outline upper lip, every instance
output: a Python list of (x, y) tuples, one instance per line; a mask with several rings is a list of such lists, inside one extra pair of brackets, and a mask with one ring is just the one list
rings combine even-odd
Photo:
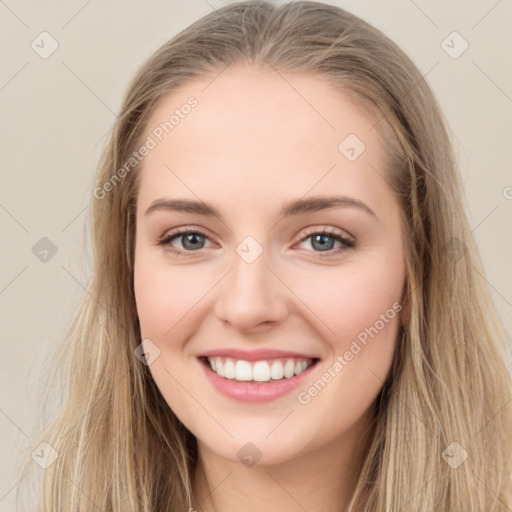
[(225, 357), (239, 360), (252, 361), (256, 361), (283, 358), (317, 359), (319, 358), (313, 355), (295, 352), (271, 349), (260, 349), (248, 351), (239, 349), (231, 349), (227, 348), (225, 349), (220, 349), (208, 351), (200, 354), (198, 357)]

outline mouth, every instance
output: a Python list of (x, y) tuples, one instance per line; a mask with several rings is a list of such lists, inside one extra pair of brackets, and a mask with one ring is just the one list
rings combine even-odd
[(256, 361), (250, 361), (228, 357), (214, 356), (216, 357), (200, 356), (199, 359), (206, 368), (220, 377), (234, 382), (259, 384), (263, 385), (286, 380), (291, 379), (301, 374), (319, 362), (320, 358), (284, 357), (280, 358), (264, 359)]

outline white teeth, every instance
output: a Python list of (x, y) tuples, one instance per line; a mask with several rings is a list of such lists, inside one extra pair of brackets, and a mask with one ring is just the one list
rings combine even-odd
[(270, 380), (270, 369), (269, 364), (265, 361), (259, 361), (254, 364), (252, 371), (252, 380), (263, 382)]
[(284, 376), (287, 378), (291, 378), (294, 374), (295, 369), (295, 365), (294, 360), (290, 359), (288, 359), (284, 367)]
[(231, 379), (235, 378), (235, 365), (233, 361), (234, 360), (228, 359), (225, 361), (224, 370), (224, 377)]
[(235, 379), (242, 381), (248, 381), (252, 380), (252, 372), (251, 365), (248, 361), (238, 360), (235, 366)]
[(225, 376), (224, 369), (224, 365), (221, 359), (222, 358), (216, 358), (216, 367), (215, 371), (218, 375), (222, 377)]
[(283, 365), (282, 365), (281, 361), (275, 360), (272, 364), (270, 372), (271, 378), (275, 380), (282, 379), (284, 375)]
[(278, 359), (269, 361), (263, 360), (252, 363), (244, 360), (237, 360), (230, 358), (213, 357), (208, 359), (212, 370), (220, 376), (232, 380), (245, 381), (268, 382), (271, 380), (279, 380), (285, 378), (290, 378), (303, 372), (313, 363), (313, 359), (298, 359), (294, 358), (282, 359)]

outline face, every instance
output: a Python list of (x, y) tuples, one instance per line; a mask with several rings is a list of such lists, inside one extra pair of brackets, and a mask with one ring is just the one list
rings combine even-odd
[(399, 327), (405, 272), (399, 205), (385, 180), (385, 149), (372, 122), (345, 96), (319, 77), (283, 73), (233, 65), (216, 77), (194, 81), (169, 95), (159, 104), (146, 128), (145, 141), (154, 141), (142, 162), (136, 214), (135, 293), (144, 347), (149, 354), (149, 370), (167, 403), (204, 449), (225, 459), (244, 462), (248, 457), (273, 465), (313, 451), (331, 450), (355, 442), (390, 369)]

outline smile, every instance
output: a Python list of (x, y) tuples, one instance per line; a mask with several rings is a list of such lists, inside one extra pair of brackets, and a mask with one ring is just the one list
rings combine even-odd
[(243, 382), (268, 382), (291, 378), (302, 373), (314, 363), (314, 359), (292, 358), (268, 360), (262, 360), (251, 362), (244, 360), (225, 357), (207, 357), (205, 358), (211, 369), (214, 372), (220, 377), (231, 380)]
[(222, 350), (212, 354), (198, 356), (197, 360), (207, 380), (215, 390), (226, 397), (241, 402), (268, 402), (288, 394), (298, 387), (304, 385), (305, 380), (310, 378), (311, 373), (316, 367), (320, 359), (316, 357), (309, 357), (305, 355), (286, 353), (275, 351), (254, 351), (250, 353), (232, 350)]

